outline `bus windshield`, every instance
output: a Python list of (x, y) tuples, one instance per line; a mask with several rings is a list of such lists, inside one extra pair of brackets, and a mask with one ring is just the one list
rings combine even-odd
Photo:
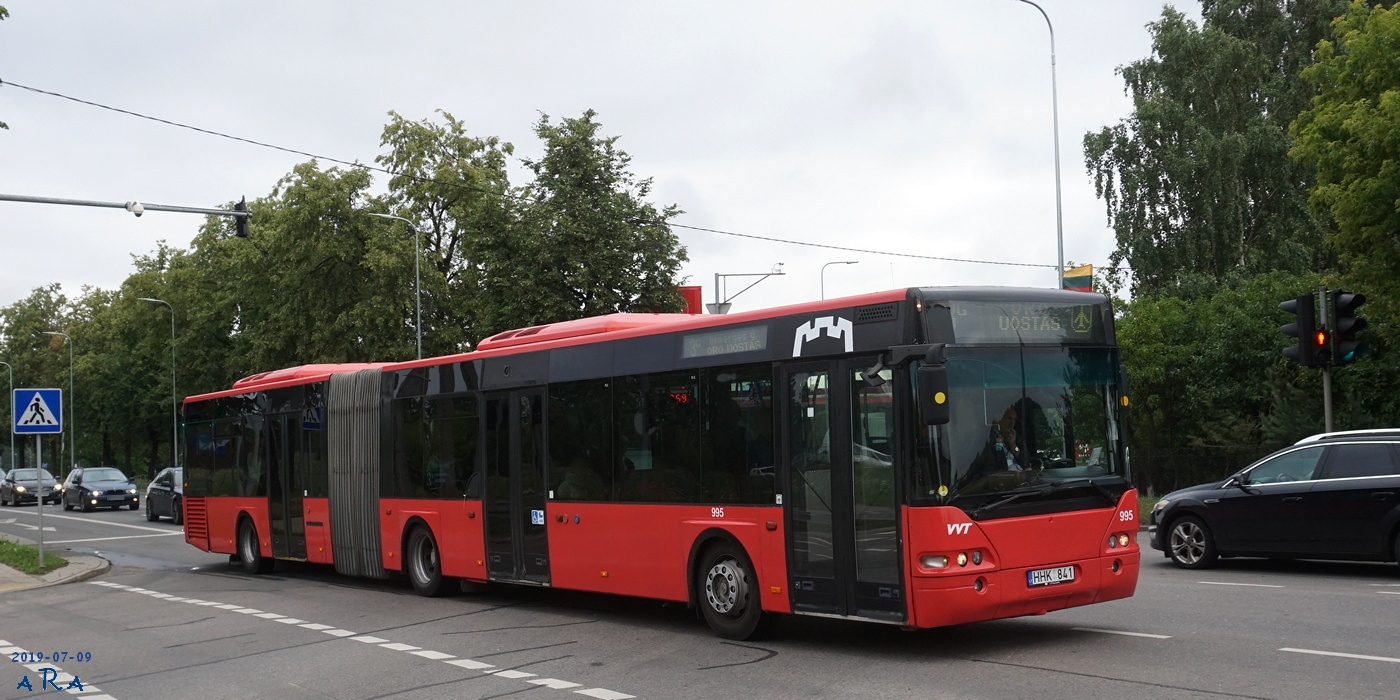
[(978, 502), (1004, 494), (1071, 482), (1123, 484), (1124, 468), (1117, 407), (1118, 397), (1116, 351), (1106, 348), (1023, 347), (949, 348), (947, 363), (951, 419), (938, 446), (938, 493), (946, 503), (966, 498)]

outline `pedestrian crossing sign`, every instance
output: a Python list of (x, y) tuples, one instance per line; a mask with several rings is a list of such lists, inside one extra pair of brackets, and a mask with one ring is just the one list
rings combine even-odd
[(15, 389), (13, 396), (13, 433), (18, 434), (53, 434), (62, 433), (62, 393), (60, 389)]

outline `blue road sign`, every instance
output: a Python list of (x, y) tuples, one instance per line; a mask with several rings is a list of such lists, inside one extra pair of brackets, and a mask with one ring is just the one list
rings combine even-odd
[(20, 435), (31, 434), (53, 434), (62, 433), (62, 393), (60, 389), (15, 389), (13, 396), (13, 409), (12, 413), (14, 417), (13, 432)]

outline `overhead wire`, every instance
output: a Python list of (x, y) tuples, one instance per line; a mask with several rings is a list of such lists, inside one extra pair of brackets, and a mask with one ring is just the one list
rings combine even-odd
[[(399, 177), (408, 177), (420, 182), (437, 184), (520, 201), (532, 201), (521, 195), (478, 187), (463, 183), (444, 182), (395, 171), (378, 166), (326, 156), (256, 140), (149, 115), (55, 92), (0, 79), (0, 86), (8, 86), (174, 127), (277, 151)], [(641, 222), (666, 225), (675, 228), (782, 244), (883, 256), (976, 264), (1055, 269), (1057, 265), (951, 257), (858, 248), (742, 233), (661, 220)]]

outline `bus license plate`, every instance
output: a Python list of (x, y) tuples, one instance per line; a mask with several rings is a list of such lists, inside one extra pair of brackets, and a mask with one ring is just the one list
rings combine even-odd
[(1048, 569), (1027, 571), (1028, 586), (1032, 587), (1072, 582), (1074, 578), (1074, 566), (1065, 566)]

